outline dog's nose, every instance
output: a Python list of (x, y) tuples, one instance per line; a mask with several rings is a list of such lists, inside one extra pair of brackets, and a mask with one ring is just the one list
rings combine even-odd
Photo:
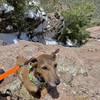
[(55, 82), (57, 86), (58, 85), (60, 84), (60, 80), (56, 80)]

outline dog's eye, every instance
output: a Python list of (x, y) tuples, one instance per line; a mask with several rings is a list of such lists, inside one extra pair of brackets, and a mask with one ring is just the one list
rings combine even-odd
[(45, 66), (43, 66), (42, 68), (43, 70), (47, 70), (49, 69)]
[(57, 68), (57, 64), (54, 64), (54, 67)]

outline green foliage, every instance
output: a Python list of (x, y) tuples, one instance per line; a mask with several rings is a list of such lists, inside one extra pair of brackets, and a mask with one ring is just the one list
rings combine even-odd
[(4, 3), (6, 1), (4, 0), (0, 0), (0, 4)]
[(57, 4), (59, 3), (59, 0), (40, 0), (40, 3), (42, 7), (43, 7), (46, 12), (50, 13), (55, 11), (57, 9), (55, 9)]
[[(14, 7), (14, 10), (4, 14), (0, 14), (2, 15), (0, 17), (6, 20), (3, 20), (5, 21), (0, 22), (0, 31), (2, 32), (6, 32), (6, 29), (4, 29), (8, 26), (7, 25), (9, 25), (13, 26), (14, 29), (11, 31), (19, 31), (20, 33), (24, 31), (35, 30), (33, 29), (37, 27), (35, 26), (38, 26), (40, 20), (38, 20), (38, 22), (33, 19), (27, 21), (27, 19), (25, 17), (25, 12), (26, 12), (31, 9), (31, 10), (36, 11), (37, 11), (37, 8), (39, 11), (39, 6), (35, 5), (34, 3), (30, 5), (29, 6), (29, 2), (32, 0), (2, 0), (3, 3), (4, 1), (9, 5)], [(6, 23), (6, 26), (5, 24)]]
[(28, 0), (15, 0), (17, 1), (13, 0), (7, 0), (7, 4), (8, 3), (14, 7), (14, 12), (13, 10), (12, 14), (10, 18), (10, 22), (11, 20), (14, 27), (15, 25), (17, 29), (19, 31), (24, 31), (25, 30), (26, 22), (24, 16), (25, 10), (26, 12), (26, 6), (27, 8), (26, 1)]
[(74, 7), (67, 11), (62, 12), (62, 16), (64, 17), (64, 20), (62, 24), (62, 27), (58, 28), (58, 31), (55, 37), (56, 37), (57, 40), (63, 43), (64, 43), (65, 46), (66, 44), (67, 39), (69, 39), (74, 43), (79, 46), (85, 42), (89, 36), (89, 32), (88, 34), (85, 30), (86, 28), (90, 23), (94, 10), (94, 5), (91, 3), (86, 2), (82, 2), (81, 4)]
[(89, 3), (93, 2), (95, 6), (95, 9), (92, 20), (93, 25), (100, 25), (100, 0), (64, 0), (67, 1), (68, 5), (72, 8), (74, 6), (83, 2), (91, 2)]
[(93, 17), (95, 17), (93, 18), (97, 20), (98, 19), (100, 24), (100, 20), (99, 21), (100, 18), (100, 0), (94, 0), (94, 3), (96, 7), (96, 9)]

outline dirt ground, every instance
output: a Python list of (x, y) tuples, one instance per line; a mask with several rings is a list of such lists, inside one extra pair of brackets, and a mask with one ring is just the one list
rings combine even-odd
[[(91, 39), (88, 43), (83, 46), (79, 48), (72, 48), (64, 47), (59, 45), (55, 46), (48, 46), (37, 43), (33, 43), (25, 41), (21, 41), (17, 44), (10, 45), (6, 46), (0, 46), (0, 66), (7, 70), (13, 66), (17, 65), (16, 64), (16, 58), (18, 55), (22, 55), (27, 58), (36, 57), (41, 54), (46, 53), (50, 54), (53, 51), (58, 48), (60, 49), (60, 51), (57, 55), (58, 69), (58, 73), (60, 77), (61, 80), (61, 84), (57, 88), (59, 95), (57, 98), (52, 98), (49, 94), (41, 100), (100, 100), (100, 76), (100, 43), (99, 41), (95, 39), (96, 40)], [(20, 88), (20, 84), (21, 84), (18, 78), (14, 75), (13, 75), (4, 80), (6, 81), (4, 81), (1, 85), (0, 83), (0, 91), (5, 93), (6, 89), (10, 89), (13, 95), (14, 100), (17, 100), (19, 95), (20, 99), (18, 100), (32, 100), (34, 99), (30, 99), (30, 95), (29, 95), (24, 87), (22, 88)]]

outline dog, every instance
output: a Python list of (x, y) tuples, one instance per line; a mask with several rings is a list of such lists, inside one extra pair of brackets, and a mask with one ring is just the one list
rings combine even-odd
[[(31, 95), (35, 97), (40, 98), (41, 96), (41, 94), (43, 90), (47, 90), (48, 87), (51, 86), (49, 87), (54, 87), (54, 88), (58, 86), (60, 84), (60, 80), (57, 74), (57, 63), (55, 62), (56, 58), (56, 55), (59, 51), (59, 49), (56, 50), (49, 55), (50, 54), (43, 54), (39, 56), (36, 58), (32, 58), (28, 60), (23, 57), (18, 56), (17, 59), (16, 64), (20, 66), (21, 66), (20, 69), (17, 74), (18, 74), (18, 76), (24, 86)], [(19, 74), (20, 72), (21, 74), (21, 75)], [(45, 91), (44, 94), (46, 94)]]

